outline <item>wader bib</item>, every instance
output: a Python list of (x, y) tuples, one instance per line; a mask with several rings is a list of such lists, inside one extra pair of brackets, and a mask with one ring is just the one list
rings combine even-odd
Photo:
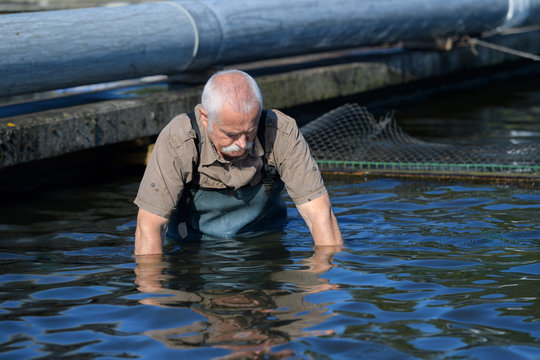
[[(176, 209), (172, 214), (167, 231), (167, 237), (179, 239), (197, 238), (204, 234), (217, 237), (229, 237), (239, 234), (277, 230), (283, 228), (286, 222), (286, 206), (281, 195), (284, 185), (275, 168), (268, 165), (265, 152), (263, 157), (264, 171), (262, 183), (254, 186), (245, 186), (238, 189), (209, 189), (198, 186), (196, 181), (186, 187)], [(265, 129), (266, 111), (263, 111), (260, 119), (257, 137), (265, 150)], [(200, 132), (194, 116), (191, 112), (189, 116), (193, 127), (197, 135), (197, 145), (200, 153)]]

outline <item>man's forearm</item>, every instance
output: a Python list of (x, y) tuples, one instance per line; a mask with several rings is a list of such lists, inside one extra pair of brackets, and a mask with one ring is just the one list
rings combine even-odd
[(323, 216), (318, 217), (312, 224), (311, 231), (313, 238), (315, 246), (338, 246), (343, 244), (342, 236), (336, 218), (331, 210), (329, 215)]
[(338, 246), (344, 244), (337, 220), (332, 210), (328, 193), (322, 196), (307, 203), (298, 206), (299, 211), (309, 228), (313, 238), (315, 246)]
[(165, 236), (168, 220), (148, 212), (140, 208), (137, 219), (137, 225), (135, 235), (135, 255), (163, 254), (163, 240)]
[(135, 234), (135, 249), (134, 254), (138, 255), (163, 254), (163, 239), (160, 234), (158, 235), (142, 230), (138, 227)]

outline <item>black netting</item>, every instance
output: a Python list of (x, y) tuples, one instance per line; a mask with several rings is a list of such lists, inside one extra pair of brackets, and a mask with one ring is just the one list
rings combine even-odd
[(356, 104), (347, 104), (325, 114), (317, 119), (302, 127), (301, 131), (309, 144), (313, 155), (322, 171), (339, 172), (403, 173), (408, 174), (488, 176), (535, 178), (540, 177), (540, 144), (530, 143), (517, 145), (509, 144), (458, 146), (425, 142), (410, 136), (399, 127), (390, 115), (378, 120), (363, 107)]

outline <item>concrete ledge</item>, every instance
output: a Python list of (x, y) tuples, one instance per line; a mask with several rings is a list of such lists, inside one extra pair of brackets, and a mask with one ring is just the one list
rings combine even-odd
[[(157, 134), (176, 114), (191, 110), (199, 102), (202, 86), (197, 85), (187, 89), (160, 93), (135, 99), (120, 99), (0, 119), (0, 169), (16, 165), (110, 144), (128, 141)], [(265, 107), (285, 108), (353, 95), (390, 86), (411, 83), (425, 79), (458, 73), (513, 62), (519, 57), (483, 48), (477, 48), (478, 55), (474, 55), (469, 47), (456, 47), (450, 51), (410, 50), (396, 49), (392, 51), (373, 53), (359, 52), (346, 63), (335, 63), (320, 64), (307, 62), (299, 67), (276, 66), (273, 73), (255, 76), (263, 94)], [(484, 40), (515, 49), (540, 54), (540, 30), (518, 34), (499, 36)], [(237, 65), (238, 68), (252, 69), (247, 65)]]

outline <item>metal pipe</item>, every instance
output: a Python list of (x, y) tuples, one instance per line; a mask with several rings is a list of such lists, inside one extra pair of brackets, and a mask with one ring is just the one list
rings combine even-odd
[(234, 63), (345, 48), (451, 36), (458, 34), (475, 34), (502, 28), (540, 23), (540, 0), (400, 0), (298, 0), (292, 1), (274, 0), (256, 1), (234, 0), (184, 0), (143, 4), (112, 8), (98, 8), (0, 15), (0, 96), (5, 96), (154, 75), (169, 75), (206, 68), (213, 65)]

